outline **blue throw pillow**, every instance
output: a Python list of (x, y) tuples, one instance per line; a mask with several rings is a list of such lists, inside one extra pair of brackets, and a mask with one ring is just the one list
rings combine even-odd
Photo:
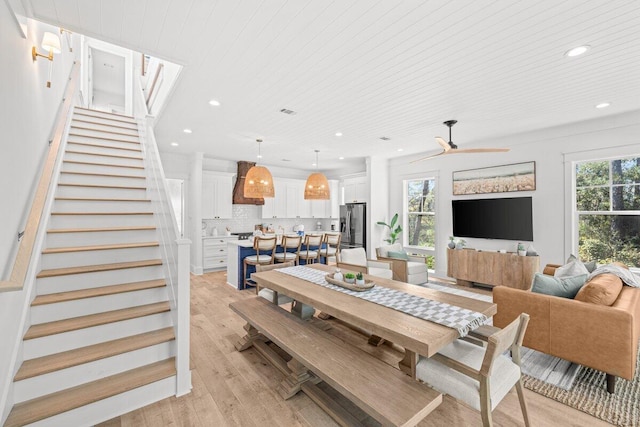
[(532, 292), (560, 297), (573, 299), (584, 284), (587, 278), (587, 274), (569, 277), (558, 277), (550, 276), (539, 273), (535, 273), (532, 283)]
[(387, 255), (390, 258), (400, 259), (405, 260), (409, 260), (408, 255), (406, 252), (402, 251), (389, 251)]

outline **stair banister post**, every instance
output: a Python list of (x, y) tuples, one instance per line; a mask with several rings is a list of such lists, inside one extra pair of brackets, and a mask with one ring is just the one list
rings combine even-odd
[(176, 341), (177, 345), (176, 354), (176, 369), (177, 373), (176, 390), (176, 396), (181, 396), (190, 392), (192, 387), (191, 381), (190, 360), (190, 263), (190, 251), (191, 239), (177, 239), (176, 242), (178, 246), (178, 296), (177, 300), (178, 320), (176, 327)]

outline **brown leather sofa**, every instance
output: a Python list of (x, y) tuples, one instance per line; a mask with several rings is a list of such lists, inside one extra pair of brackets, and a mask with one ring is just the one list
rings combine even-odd
[[(640, 289), (625, 286), (612, 306), (605, 306), (564, 298), (535, 293), (528, 291), (499, 286), (493, 289), (493, 300), (498, 306), (497, 314), (493, 318), (494, 326), (504, 327), (524, 312), (529, 314), (530, 320), (523, 344), (525, 346), (581, 365), (605, 372), (607, 376), (607, 391), (614, 393), (616, 376), (631, 380), (635, 374), (640, 327)], [(552, 275), (555, 265), (548, 265), (543, 273)]]

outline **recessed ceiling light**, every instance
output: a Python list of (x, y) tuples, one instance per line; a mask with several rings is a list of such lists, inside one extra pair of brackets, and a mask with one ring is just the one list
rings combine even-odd
[(337, 158), (340, 160), (344, 160), (344, 157), (340, 156), (342, 157)]
[(604, 102), (596, 105), (596, 108), (601, 109), (609, 107), (611, 104), (608, 102)]
[(575, 57), (581, 55), (585, 53), (590, 49), (590, 45), (582, 45), (584, 46), (579, 46), (571, 49), (566, 52), (565, 51), (565, 56), (570, 57)]
[(341, 137), (343, 135), (342, 132), (336, 132), (335, 135), (337, 137)]
[(318, 165), (316, 163), (312, 163), (312, 167), (313, 165), (314, 167)]
[(169, 145), (176, 147), (180, 145), (176, 142), (171, 142), (171, 144)]
[(398, 152), (402, 152), (403, 150), (403, 148), (398, 148), (397, 150)]
[(214, 99), (213, 99), (209, 101), (209, 104), (212, 106), (219, 106), (221, 105), (220, 102)]
[(257, 158), (262, 158), (262, 156), (263, 155), (259, 154), (258, 153)]
[(187, 128), (186, 127), (183, 131), (184, 133), (191, 134), (192, 132), (192, 130)]

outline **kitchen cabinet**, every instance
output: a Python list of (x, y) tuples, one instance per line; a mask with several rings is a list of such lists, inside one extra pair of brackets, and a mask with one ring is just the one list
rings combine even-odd
[(202, 178), (202, 219), (215, 219), (232, 218), (232, 174), (211, 173), (213, 172), (203, 171)]
[(207, 237), (203, 238), (203, 269), (205, 270), (221, 268), (226, 268), (227, 264), (227, 253), (228, 255), (227, 243), (232, 240), (237, 240), (237, 236), (223, 236), (219, 237)]
[(334, 180), (330, 181), (331, 200), (304, 200), (304, 188), (307, 180), (274, 178), (275, 193), (275, 197), (265, 199), (265, 203), (262, 208), (262, 219), (283, 218), (339, 218), (339, 194), (338, 181)]
[(368, 184), (366, 176), (361, 177), (345, 178), (343, 182), (344, 190), (344, 199), (342, 204), (348, 203), (363, 202), (368, 202), (369, 196)]
[(287, 218), (287, 205), (286, 186), (285, 182), (276, 178), (274, 182), (275, 197), (271, 198), (264, 198), (265, 202), (262, 208), (262, 219), (281, 218)]
[(339, 218), (339, 190), (338, 181), (334, 180), (329, 180), (330, 192), (330, 200), (311, 200), (311, 212), (312, 218)]

